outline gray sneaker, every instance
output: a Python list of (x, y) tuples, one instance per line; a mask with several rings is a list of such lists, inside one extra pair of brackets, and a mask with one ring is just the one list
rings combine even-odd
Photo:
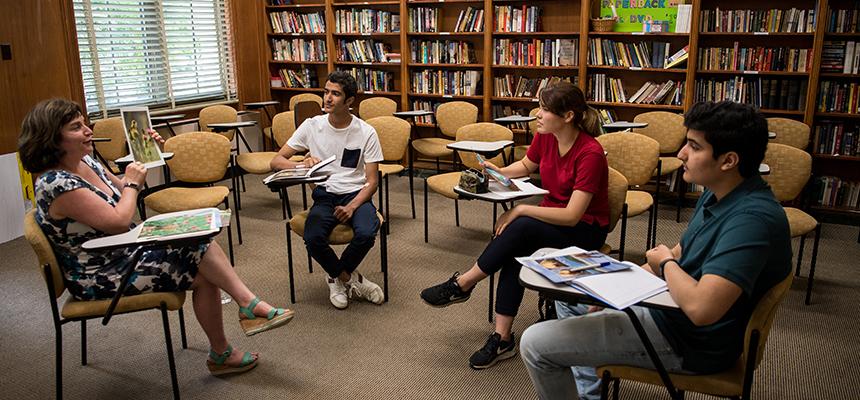
[(358, 273), (353, 273), (350, 279), (347, 283), (349, 290), (350, 297), (358, 297), (376, 304), (382, 304), (384, 301), (384, 292), (379, 286)]

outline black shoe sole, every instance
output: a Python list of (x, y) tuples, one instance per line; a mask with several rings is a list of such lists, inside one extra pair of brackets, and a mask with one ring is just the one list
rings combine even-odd
[(433, 304), (427, 301), (422, 297), (421, 296), (422, 301), (426, 304), (432, 307), (437, 308), (444, 308), (451, 305), (467, 301), (470, 297), (466, 297), (450, 301), (450, 302), (444, 304), (438, 305)]
[(519, 349), (515, 346), (513, 349), (504, 353), (500, 354), (487, 365), (474, 365), (470, 363), (470, 367), (476, 370), (480, 370), (489, 368), (495, 365), (497, 362), (509, 359), (515, 356)]

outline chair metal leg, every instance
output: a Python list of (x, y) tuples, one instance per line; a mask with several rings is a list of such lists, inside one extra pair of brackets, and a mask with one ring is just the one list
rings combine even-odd
[(308, 263), (309, 273), (313, 274), (313, 260), (310, 253), (308, 251), (307, 253), (307, 257)]
[(801, 269), (801, 265), (803, 258), (803, 252), (805, 245), (805, 243), (806, 235), (804, 235), (800, 237), (800, 242), (797, 257), (797, 264), (795, 274), (795, 276), (799, 276)]
[[(55, 391), (57, 400), (61, 400), (63, 396), (62, 383), (63, 365), (62, 358), (62, 327), (58, 318), (55, 317), (54, 326), (55, 324), (55, 359), (56, 367), (55, 374), (56, 386)], [(56, 309), (56, 304), (52, 306)]]
[(285, 196), (284, 192), (287, 191), (284, 189), (280, 189), (279, 192), (279, 196), (281, 201), (282, 215), (282, 219), (285, 220), (287, 219), (286, 204)]
[[(653, 223), (651, 226), (652, 230), (651, 235), (650, 249), (656, 246), (657, 223), (658, 219), (659, 207), (659, 200), (661, 180), (661, 176), (658, 174), (656, 181), (656, 185), (654, 201), (653, 208), (654, 206)], [(658, 166), (658, 171), (660, 168)]]
[(810, 270), (809, 277), (807, 283), (807, 288), (805, 302), (806, 305), (809, 305), (811, 300), (811, 296), (815, 270), (819, 241), (821, 234), (821, 223), (817, 223), (815, 230), (815, 239), (813, 243), (813, 249), (810, 266)]
[(603, 375), (601, 379), (601, 394), (600, 396), (601, 400), (607, 400), (609, 393), (609, 383), (611, 380), (611, 376), (609, 371), (604, 371)]
[(627, 211), (628, 207), (626, 203), (622, 207), (621, 231), (620, 235), (619, 250), (619, 260), (624, 261), (625, 250), (625, 246), (627, 223)]
[(386, 228), (386, 235), (390, 233), (390, 210), (391, 206), (389, 192), (389, 175), (385, 175), (384, 179), (385, 191), (385, 216), (384, 216), (387, 227)]
[(619, 397), (619, 393), (620, 379), (616, 378), (612, 380), (613, 386), (613, 399), (617, 400)]
[(187, 343), (187, 339), (186, 335), (185, 326), (184, 312), (182, 308), (179, 308), (178, 311), (179, 323), (180, 331), (181, 345), (183, 349), (188, 349)]
[(169, 321), (167, 311), (167, 305), (162, 301), (160, 307), (162, 317), (164, 332), (171, 378), (174, 399), (179, 400), (180, 397), (179, 392), (178, 381), (176, 372), (176, 368), (169, 325)]
[(307, 195), (306, 184), (302, 183), (304, 184), (301, 184), (303, 210), (307, 210), (308, 208)]
[(380, 237), (380, 251), (381, 267), (383, 275), (383, 280), (384, 302), (388, 302), (389, 298), (388, 283), (388, 245), (387, 240), (388, 232), (388, 226), (389, 222), (386, 220), (383, 224), (381, 228)]
[(233, 245), (232, 231), (232, 227), (228, 226), (228, 246), (230, 261), (232, 266), (233, 266), (237, 265), (235, 263)]
[(291, 303), (295, 304), (294, 276), (293, 271), (293, 259), (292, 254), (291, 235), (289, 222), (285, 223), (286, 237), (286, 246), (288, 257), (288, 272), (290, 293)]
[(458, 228), (460, 226), (459, 211), (459, 203), (457, 199), (454, 200), (455, 204), (455, 224)]
[(425, 177), (424, 182), (423, 192), (424, 206), (424, 239), (425, 243), (428, 243), (428, 200), (427, 181)]
[(81, 325), (81, 365), (86, 367), (87, 363), (87, 330), (86, 319), (80, 321)]
[[(239, 243), (240, 245), (243, 243), (241, 227), (240, 216), (239, 208), (237, 206), (237, 208), (234, 213), (235, 214), (235, 218), (238, 236)], [(225, 203), (228, 207), (229, 209), (229, 204)]]
[(412, 217), (414, 220), (416, 217), (416, 212), (414, 194), (414, 176), (415, 172), (414, 167), (414, 152), (411, 143), (411, 139), (410, 139), (408, 155), (409, 175), (409, 188), (411, 205)]
[(645, 249), (646, 251), (653, 247), (651, 246), (652, 238), (651, 236), (652, 232), (651, 226), (653, 222), (653, 217), (655, 213), (654, 203), (649, 209), (648, 214), (648, 220), (646, 230), (647, 228), (646, 237), (646, 245)]

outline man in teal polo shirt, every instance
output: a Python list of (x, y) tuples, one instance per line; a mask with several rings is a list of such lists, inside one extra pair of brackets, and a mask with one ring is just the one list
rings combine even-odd
[[(662, 244), (646, 252), (647, 262), (643, 267), (666, 280), (672, 298), (681, 308), (675, 311), (651, 310), (638, 307), (634, 309), (665, 366), (670, 372), (691, 373), (712, 373), (730, 368), (742, 353), (745, 328), (752, 311), (763, 294), (790, 273), (791, 255), (789, 228), (784, 211), (757, 170), (764, 157), (768, 139), (767, 121), (751, 106), (730, 102), (695, 104), (685, 116), (687, 142), (677, 156), (684, 162), (683, 180), (704, 186), (706, 190), (699, 200), (692, 219), (679, 244), (670, 249)], [(653, 367), (628, 317), (622, 312), (610, 310), (588, 313), (584, 306), (558, 304), (559, 317), (571, 317), (537, 324), (524, 331), (521, 341), (521, 355), (541, 399), (599, 398), (599, 381), (593, 367), (610, 364)]]

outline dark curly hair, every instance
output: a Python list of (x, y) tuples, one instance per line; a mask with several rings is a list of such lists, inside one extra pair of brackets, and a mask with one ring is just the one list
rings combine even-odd
[(358, 89), (356, 80), (354, 76), (348, 72), (339, 70), (331, 73), (327, 76), (327, 81), (339, 84), (341, 87), (345, 95), (345, 100), (356, 96)]
[(17, 145), (19, 154), (23, 167), (31, 173), (39, 173), (57, 166), (61, 158), (65, 155), (65, 151), (60, 147), (63, 126), (83, 114), (80, 105), (70, 100), (55, 98), (40, 102), (28, 112), (22, 123), (21, 130)]
[(684, 124), (687, 128), (704, 132), (705, 140), (712, 146), (714, 159), (728, 152), (736, 152), (739, 157), (739, 163), (738, 170), (742, 177), (747, 178), (758, 173), (759, 166), (764, 158), (768, 142), (768, 128), (767, 121), (761, 113), (750, 105), (727, 101), (720, 102), (701, 102), (694, 105), (684, 116)]

